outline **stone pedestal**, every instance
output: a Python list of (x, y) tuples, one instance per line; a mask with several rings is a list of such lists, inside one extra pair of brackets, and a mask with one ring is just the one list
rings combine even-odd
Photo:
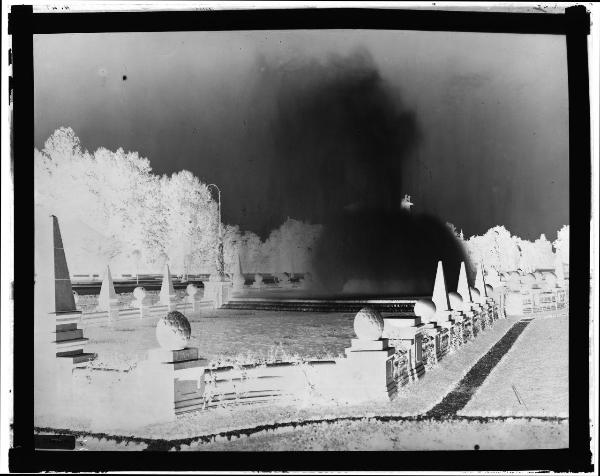
[(232, 290), (237, 292), (242, 291), (243, 291), (245, 283), (245, 280), (243, 276), (239, 275), (235, 276), (233, 280), (232, 286)]
[(204, 283), (204, 300), (210, 300), (214, 302), (215, 308), (219, 308), (229, 301), (233, 286), (231, 282), (225, 281), (208, 281)]
[(35, 211), (34, 284), (34, 382), (34, 413), (67, 416), (73, 416), (73, 387), (72, 374), (75, 366), (94, 359), (97, 355), (84, 352), (84, 345), (89, 340), (83, 337), (83, 330), (77, 328), (82, 314), (76, 308), (63, 242), (57, 218), (37, 207)]
[(192, 300), (191, 303), (192, 312), (196, 312), (200, 310), (201, 309), (206, 307), (206, 301), (202, 300)]
[(486, 300), (486, 305), (488, 314), (491, 318), (491, 322), (498, 319), (498, 309), (495, 300), (491, 297), (487, 297)]
[(352, 339), (351, 347), (345, 349), (346, 357), (344, 364), (345, 368), (345, 384), (348, 388), (348, 399), (358, 401), (369, 400), (388, 401), (394, 397), (397, 391), (397, 383), (394, 377), (394, 348), (389, 346), (388, 339), (380, 339), (375, 341), (359, 339)]
[(454, 324), (453, 311), (449, 310), (443, 311), (436, 311), (433, 320), (438, 326), (444, 329), (450, 329)]
[(159, 301), (161, 305), (166, 306), (168, 311), (172, 311), (177, 309), (177, 295), (173, 295), (168, 297), (162, 297)]
[(419, 377), (423, 374), (424, 370), (422, 348), (422, 336), (421, 332), (424, 327), (419, 316), (387, 316), (383, 318), (384, 322), (384, 326), (383, 337), (392, 341), (394, 346), (400, 345), (407, 350), (408, 356), (410, 377), (414, 379)]
[(152, 300), (150, 296), (144, 296), (143, 298), (134, 300), (133, 303), (133, 307), (138, 308), (140, 312), (140, 318), (144, 318), (151, 317), (151, 312)]
[(471, 336), (469, 338), (474, 337), (474, 334), (475, 312), (470, 309), (468, 303), (465, 303), (461, 312), (463, 318), (462, 322), (463, 326), (463, 332)]
[(193, 284), (189, 284), (186, 289), (185, 306), (186, 309), (191, 309), (193, 313), (199, 310), (199, 305), (202, 301), (198, 297), (198, 288)]
[(467, 318), (465, 312), (458, 310), (453, 310), (452, 313), (452, 319), (454, 323), (459, 323), (463, 324), (466, 322)]
[[(421, 333), (426, 336), (433, 341), (433, 356), (437, 362), (442, 356), (443, 354), (443, 344), (442, 340), (444, 331), (447, 335), (448, 331), (440, 326), (433, 322), (425, 324), (425, 325)], [(430, 366), (433, 363), (427, 362)]]
[[(451, 337), (450, 346), (452, 350), (456, 350), (465, 343), (465, 330), (470, 324), (469, 319), (464, 311), (457, 309), (453, 309), (452, 314), (452, 319), (454, 323), (451, 329)], [(460, 306), (461, 310), (464, 306), (461, 301)]]
[(108, 304), (103, 310), (107, 312), (110, 321), (114, 321), (118, 320), (119, 316), (119, 303), (117, 298), (117, 300), (113, 300), (111, 299)]
[(476, 333), (485, 329), (486, 313), (485, 309), (481, 305), (477, 303), (473, 303), (471, 307), (471, 311), (473, 312), (473, 333), (474, 337), (478, 334)]
[(165, 268), (162, 281), (161, 288), (159, 295), (159, 301), (161, 305), (167, 306), (168, 311), (176, 310), (177, 304), (177, 294), (174, 289), (170, 272), (169, 266), (165, 264)]
[(54, 314), (54, 320), (52, 315), (48, 316), (49, 320), (54, 322), (52, 333), (50, 338), (55, 347), (55, 356), (68, 360), (72, 364), (77, 364), (93, 360), (96, 356), (96, 354), (84, 352), (84, 347), (89, 339), (83, 337), (83, 330), (78, 328), (78, 324), (81, 316), (81, 312), (76, 311), (72, 312), (60, 312)]
[(79, 311), (52, 313), (37, 321), (40, 325), (35, 327), (34, 353), (34, 407), (36, 413), (68, 417), (73, 415), (74, 411), (73, 406), (80, 403), (73, 401), (73, 371), (76, 366), (95, 359), (97, 354), (84, 352), (84, 347), (89, 339), (83, 337), (83, 329), (77, 329), (81, 314)]
[(136, 385), (140, 393), (139, 397), (141, 407), (147, 412), (147, 424), (169, 421), (173, 421), (177, 414), (202, 408), (204, 402), (203, 397), (205, 385), (204, 376), (207, 360), (198, 357), (198, 348), (189, 347), (182, 350), (167, 350), (160, 348), (150, 349), (147, 360), (140, 363), (136, 369)]
[(499, 285), (494, 288), (492, 296), (493, 300), (494, 315), (495, 319), (505, 318), (506, 317), (504, 309), (506, 292), (507, 292), (507, 288), (503, 285)]
[(152, 304), (152, 300), (150, 296), (148, 296), (147, 291), (142, 287), (136, 287), (133, 292), (134, 298), (135, 298), (132, 302), (132, 307), (138, 309), (140, 313), (140, 318), (151, 317), (151, 312), (150, 308)]

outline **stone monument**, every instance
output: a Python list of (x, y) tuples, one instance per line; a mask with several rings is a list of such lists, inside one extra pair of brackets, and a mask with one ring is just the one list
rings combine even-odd
[(479, 312), (479, 306), (474, 301), (472, 293), (473, 289), (469, 284), (466, 270), (465, 263), (461, 261), (461, 264), (457, 289), (457, 293), (462, 297), (462, 311), (465, 316), (465, 320), (463, 324), (466, 328), (470, 330), (473, 335), (474, 332), (474, 326), (476, 317)]
[(254, 276), (254, 281), (252, 285), (253, 288), (260, 289), (263, 287), (263, 278), (261, 274), (256, 273)]
[(172, 278), (168, 264), (165, 264), (165, 268), (160, 292), (160, 304), (168, 306), (168, 310), (175, 310), (177, 302), (177, 295), (174, 289), (173, 285)]
[(452, 316), (452, 310), (448, 295), (442, 261), (438, 261), (437, 269), (434, 286), (432, 300), (436, 307), (436, 313), (434, 319), (437, 324), (445, 328), (449, 328), (453, 325)]
[[(415, 313), (402, 313), (383, 317), (384, 327), (382, 337), (388, 339), (392, 342), (394, 347), (399, 347), (405, 350), (408, 354), (409, 370), (409, 378), (414, 379), (420, 377), (424, 371), (422, 348), (422, 332), (424, 325), (420, 316)], [(435, 314), (435, 308), (432, 302), (428, 301), (433, 307), (432, 314)]]
[(388, 338), (382, 338), (384, 327), (384, 322), (380, 313), (373, 308), (365, 307), (356, 314), (354, 321), (354, 328), (357, 338), (351, 340), (351, 346), (345, 350), (347, 357), (342, 365), (346, 368), (347, 375), (341, 379), (346, 381), (350, 391), (349, 400), (390, 400), (397, 392), (397, 383), (394, 377), (394, 358), (395, 348), (388, 346)]
[(245, 284), (245, 280), (242, 268), (240, 254), (237, 255), (236, 266), (234, 271), (233, 280), (233, 291), (239, 291), (243, 290)]
[(487, 283), (483, 265), (483, 264), (478, 267), (476, 279), (476, 286), (479, 290), (481, 294), (481, 303), (487, 313), (489, 321), (497, 320), (499, 316), (498, 314), (499, 310), (495, 299), (494, 300), (495, 292), (493, 286)]
[(183, 314), (177, 311), (172, 311), (158, 321), (156, 328), (156, 337), (160, 347), (149, 350), (147, 359), (139, 364), (135, 370), (136, 374), (137, 385), (145, 398), (141, 403), (148, 414), (147, 424), (174, 420), (177, 414), (202, 408), (204, 403), (205, 371), (207, 360), (199, 357), (198, 347), (188, 347), (191, 334), (191, 327), (189, 322)]
[(413, 313), (424, 322), (424, 324), (421, 330), (421, 334), (426, 337), (427, 342), (433, 341), (433, 351), (436, 360), (442, 355), (442, 333), (444, 329), (436, 323), (435, 318), (437, 312), (436, 305), (430, 299), (422, 299), (415, 302)]
[(221, 280), (218, 275), (211, 275), (209, 281), (203, 281), (204, 289), (204, 300), (213, 301), (215, 308), (219, 308), (229, 301), (233, 286), (231, 281)]
[(58, 220), (56, 216), (50, 214), (40, 206), (35, 208), (34, 290), (34, 413), (70, 414), (72, 401), (72, 374), (74, 366), (94, 359), (96, 354), (84, 352), (84, 347), (88, 339), (83, 337), (83, 330), (78, 328), (81, 314), (76, 308), (67, 262)]
[(98, 300), (98, 309), (104, 311), (108, 312), (110, 321), (118, 319), (119, 309), (119, 298), (115, 291), (112, 277), (109, 266), (107, 264)]
[(189, 303), (193, 313), (198, 310), (198, 303), (201, 302), (198, 298), (198, 294), (199, 290), (197, 286), (191, 283), (186, 286), (186, 295), (185, 299), (186, 305), (186, 310)]
[(139, 286), (134, 289), (133, 293), (134, 297), (134, 301), (132, 303), (132, 307), (140, 309), (140, 318), (151, 317), (151, 312), (150, 308), (152, 304), (152, 299), (148, 294), (144, 287), (139, 287)]

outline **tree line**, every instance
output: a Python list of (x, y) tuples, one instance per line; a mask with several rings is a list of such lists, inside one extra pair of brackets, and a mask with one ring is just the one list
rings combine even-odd
[[(168, 176), (154, 174), (147, 158), (140, 157), (137, 152), (113, 151), (101, 147), (94, 152), (85, 151), (72, 128), (56, 129), (40, 150), (34, 149), (34, 181), (35, 203), (43, 206), (60, 219), (71, 274), (89, 274), (102, 272), (107, 263), (115, 273), (159, 273), (167, 262), (175, 274), (201, 274), (214, 272), (219, 226), (217, 205), (208, 187), (186, 169)], [(237, 225), (223, 224), (223, 238), (226, 272), (233, 273), (239, 255), (244, 273), (305, 273), (311, 271), (311, 256), (323, 226), (289, 218), (263, 241), (256, 233), (241, 230)], [(569, 235), (568, 225), (559, 230), (555, 242), (549, 242), (544, 235), (533, 242), (514, 236), (502, 226), (493, 227), (484, 234), (466, 239), (453, 225), (448, 224), (463, 245), (473, 263), (483, 262), (500, 272), (521, 269), (528, 271), (554, 267), (557, 253), (562, 263), (568, 263)]]
[[(189, 171), (175, 172), (171, 176), (154, 174), (147, 158), (140, 157), (137, 152), (125, 152), (121, 147), (114, 152), (102, 147), (91, 153), (82, 147), (79, 139), (71, 128), (58, 128), (48, 139), (41, 150), (34, 149), (34, 184), (35, 202), (59, 217), (71, 274), (89, 274), (101, 272), (108, 263), (118, 273), (158, 273), (167, 262), (175, 274), (197, 274), (214, 272), (219, 226), (217, 205), (208, 187)], [(321, 226), (289, 218), (264, 241), (254, 232), (241, 230), (235, 225), (223, 224), (223, 237), (226, 271), (232, 273), (239, 254), (245, 273), (307, 272), (312, 247), (320, 232)]]

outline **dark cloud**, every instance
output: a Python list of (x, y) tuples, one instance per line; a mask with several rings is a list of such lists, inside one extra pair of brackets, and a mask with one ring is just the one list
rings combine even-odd
[(266, 197), (268, 203), (277, 203), (276, 213), (267, 214), (260, 230), (264, 232), (276, 227), (287, 216), (323, 224), (346, 207), (358, 208), (365, 207), (380, 210), (398, 208), (401, 198), (398, 186), (401, 176), (402, 161), (418, 141), (419, 133), (416, 117), (413, 112), (404, 108), (398, 98), (382, 78), (367, 50), (358, 50), (346, 56), (333, 55), (324, 61), (306, 58), (298, 58), (282, 63), (268, 61), (263, 57), (258, 60), (257, 67), (260, 75), (255, 96), (259, 102), (272, 102), (268, 127), (271, 140), (272, 154), (260, 158), (269, 161)]
[(315, 250), (313, 266), (319, 289), (326, 293), (335, 294), (345, 291), (354, 295), (428, 296), (432, 294), (438, 259), (443, 261), (448, 290), (456, 290), (461, 261), (466, 261), (468, 269), (472, 268), (462, 247), (448, 227), (436, 217), (423, 214), (412, 214), (402, 211), (363, 210), (341, 213), (326, 226)]
[(400, 211), (402, 164), (421, 136), (415, 114), (404, 107), (397, 91), (393, 91), (382, 78), (370, 54), (360, 49), (346, 56), (332, 55), (325, 61), (297, 58), (278, 65), (261, 57), (258, 62), (260, 73), (258, 97), (267, 97), (270, 91), (276, 91), (271, 126), (275, 154), (269, 169), (271, 177), (267, 194), (269, 203), (277, 203), (277, 211), (265, 225), (267, 230), (280, 224), (281, 214), (324, 224), (324, 232), (317, 244), (313, 265), (320, 292), (337, 294), (343, 291), (365, 295), (377, 290), (377, 294), (410, 295), (431, 293), (437, 262), (441, 258), (447, 267), (451, 285), (455, 288), (460, 262), (466, 259), (454, 236), (441, 221), (431, 216), (419, 215), (413, 216)]
[(38, 149), (57, 127), (71, 126), (88, 150), (103, 147), (136, 151), (149, 158), (155, 173), (171, 173), (187, 168), (206, 183), (217, 183), (222, 191), (224, 221), (265, 236), (289, 217), (324, 223), (344, 208), (392, 209), (402, 194), (411, 193), (416, 211), (430, 213), (463, 229), (466, 235), (479, 234), (500, 223), (522, 238), (535, 239), (543, 232), (551, 239), (568, 218), (568, 99), (564, 37), (540, 35), (493, 35), (477, 33), (355, 30), (351, 31), (281, 31), (136, 33), (35, 36), (35, 139)]

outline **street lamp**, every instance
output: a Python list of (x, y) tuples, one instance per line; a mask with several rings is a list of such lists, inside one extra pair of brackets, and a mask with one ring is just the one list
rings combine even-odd
[(217, 190), (218, 194), (218, 213), (219, 217), (218, 228), (218, 251), (216, 261), (216, 270), (220, 281), (224, 281), (224, 261), (223, 238), (222, 230), (221, 209), (221, 192), (219, 188), (216, 184), (208, 184), (207, 188), (213, 187)]

